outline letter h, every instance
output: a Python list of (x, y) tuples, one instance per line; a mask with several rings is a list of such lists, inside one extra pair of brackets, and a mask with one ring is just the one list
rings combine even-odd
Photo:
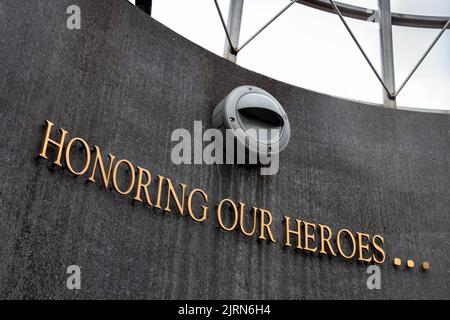
[(61, 135), (61, 137), (59, 142), (52, 139), (50, 139), (51, 130), (54, 125), (55, 124), (48, 120), (43, 124), (47, 127), (46, 128), (41, 149), (39, 156), (47, 160), (47, 148), (49, 143), (57, 147), (58, 154), (56, 159), (54, 162), (54, 164), (61, 167), (61, 158), (64, 145), (64, 141), (67, 133), (69, 133), (67, 131), (61, 128), (59, 131)]

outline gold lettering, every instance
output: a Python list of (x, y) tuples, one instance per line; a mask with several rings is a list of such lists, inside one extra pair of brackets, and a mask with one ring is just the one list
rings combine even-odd
[(307, 251), (314, 253), (317, 251), (317, 247), (313, 248), (310, 248), (309, 245), (309, 240), (315, 241), (315, 235), (314, 233), (312, 234), (309, 233), (309, 227), (312, 227), (314, 231), (316, 229), (316, 225), (312, 223), (309, 223), (304, 221), (303, 223), (304, 225), (305, 241), (304, 250)]
[[(270, 240), (274, 243), (276, 242), (271, 231), (270, 226), (272, 222), (272, 217), (271, 213), (267, 210), (263, 209), (259, 209), (261, 215), (260, 218), (260, 234), (259, 239), (262, 240), (266, 240), (265, 235), (265, 230), (267, 230)], [(269, 217), (268, 222), (265, 222), (265, 218), (267, 215), (268, 219)]]
[(192, 198), (195, 193), (198, 193), (202, 195), (204, 201), (206, 202), (208, 201), (208, 197), (206, 193), (203, 190), (199, 189), (196, 189), (192, 190), (188, 198), (188, 212), (190, 216), (194, 221), (201, 222), (207, 219), (207, 211), (208, 207), (204, 205), (200, 206), (202, 207), (202, 216), (198, 219), (194, 214), (192, 208)]
[[(113, 184), (115, 191), (122, 195), (126, 195), (130, 193), (132, 191), (135, 181), (135, 170), (132, 164), (127, 160), (123, 159), (119, 161), (118, 161), (115, 166), (113, 170), (113, 174), (112, 178)], [(131, 179), (127, 189), (124, 191), (120, 190), (120, 189), (117, 182), (117, 172), (119, 167), (123, 162), (128, 168), (130, 173)]]
[[(315, 253), (320, 249), (319, 254), (330, 254), (334, 256), (340, 256), (346, 259), (353, 259), (358, 253), (357, 260), (362, 262), (382, 264), (387, 260), (384, 248), (384, 238), (377, 234), (371, 239), (371, 235), (358, 232), (354, 235), (350, 230), (344, 228), (339, 230), (335, 238), (330, 227), (324, 225), (311, 223), (296, 219), (296, 228), (290, 229), (290, 217), (284, 215), (285, 231), (284, 246), (291, 247), (291, 235), (297, 235), (296, 248)], [(88, 180), (96, 183), (95, 177), (98, 165), (104, 186), (108, 189), (112, 171), (112, 183), (115, 191), (122, 195), (128, 195), (136, 187), (136, 191), (133, 200), (152, 205), (149, 188), (152, 182), (152, 176), (149, 170), (137, 166), (137, 185), (135, 168), (130, 161), (123, 159), (115, 163), (116, 157), (108, 153), (109, 162), (107, 170), (99, 147), (94, 145), (95, 157), (92, 171)], [(48, 161), (47, 152), (49, 144), (56, 148), (57, 154), (53, 164), (62, 167), (61, 160), (63, 149), (65, 153), (65, 163), (69, 172), (80, 177), (88, 171), (92, 157), (88, 143), (78, 136), (70, 140), (65, 147), (64, 143), (68, 132), (62, 128), (58, 129), (59, 133), (59, 140), (50, 138), (54, 124), (47, 119), (45, 123), (45, 131), (40, 152), (38, 156)], [(257, 231), (257, 214), (260, 214), (258, 239), (270, 241), (276, 243), (271, 228), (273, 220), (271, 212), (265, 209), (253, 207), (249, 219), (253, 220), (253, 225), (245, 225), (245, 203), (239, 201), (239, 209), (233, 200), (223, 199), (217, 207), (217, 217), (220, 228), (228, 232), (235, 230), (239, 222), (239, 230), (247, 237), (253, 236)], [(171, 180), (158, 174), (157, 193), (155, 208), (161, 209), (161, 201), (164, 181), (167, 180), (167, 194), (165, 212), (171, 212), (171, 200), (175, 202), (180, 215), (184, 215), (185, 201), (187, 185), (179, 183), (181, 193), (175, 190)], [(200, 189), (193, 189), (187, 197), (187, 208), (190, 218), (197, 222), (202, 222), (207, 219), (208, 209), (208, 196), (206, 192)], [(71, 161), (73, 144), (80, 144), (86, 155), (85, 161), (82, 168), (78, 171), (74, 169)], [(129, 183), (124, 191), (118, 186), (118, 172), (121, 165), (128, 167)], [(193, 199), (196, 194), (200, 195), (203, 203), (198, 211), (194, 212), (197, 202), (193, 203)], [(233, 217), (225, 216), (228, 220), (224, 223), (224, 207), (226, 203)], [(343, 238), (348, 238), (351, 252), (347, 254), (343, 249), (348, 249), (344, 242)], [(320, 245), (316, 242), (317, 225), (319, 229)], [(338, 252), (335, 251), (336, 247), (332, 243), (333, 238), (336, 243)], [(304, 243), (302, 247), (302, 233), (304, 233)], [(231, 225), (224, 225), (231, 220)], [(144, 197), (141, 196), (144, 190)], [(252, 228), (246, 229), (247, 226)]]
[(48, 120), (46, 120), (45, 125), (46, 125), (46, 129), (43, 140), (42, 145), (39, 156), (46, 160), (48, 159), (46, 154), (48, 145), (49, 143), (52, 144), (58, 148), (58, 154), (56, 159), (54, 162), (54, 164), (61, 167), (62, 166), (61, 162), (61, 158), (64, 145), (64, 141), (66, 136), (68, 132), (65, 130), (61, 128), (59, 131), (61, 135), (60, 140), (59, 142), (54, 140), (50, 139), (50, 136), (51, 130), (54, 125), (54, 123), (53, 123)]
[[(138, 170), (138, 176), (137, 183), (136, 194), (134, 198), (135, 201), (142, 202), (141, 195), (141, 191), (143, 188), (144, 192), (145, 198), (146, 203), (150, 206), (152, 206), (152, 203), (149, 195), (148, 186), (151, 184), (152, 180), (151, 173), (146, 169), (142, 168), (138, 166), (137, 168)], [(147, 182), (143, 183), (143, 177), (144, 173), (145, 174)]]
[(93, 169), (91, 175), (88, 180), (92, 182), (95, 182), (95, 174), (97, 166), (97, 164), (99, 165), (101, 174), (103, 180), (104, 188), (108, 188), (112, 168), (114, 160), (115, 160), (115, 156), (111, 154), (108, 154), (109, 160), (108, 172), (106, 175), (106, 173), (103, 160), (100, 149), (98, 146), (94, 146), (95, 152), (95, 159)]
[(369, 249), (369, 243), (363, 244), (363, 240), (369, 240), (370, 238), (371, 237), (367, 234), (357, 232), (358, 240), (358, 260), (364, 262), (369, 262), (369, 264), (372, 260), (372, 257), (368, 258), (364, 258), (364, 250), (368, 251)]
[[(383, 264), (385, 260), (385, 253), (381, 245), (382, 244), (384, 244), (384, 240), (382, 236), (376, 235), (375, 235), (372, 240), (372, 244), (374, 248), (377, 252), (379, 254), (382, 256), (381, 260), (377, 258), (377, 257), (374, 253), (373, 258), (373, 259), (376, 263), (381, 264)], [(377, 244), (376, 240), (379, 239), (381, 243), (381, 244)]]
[(163, 176), (159, 175), (158, 174), (158, 179), (157, 196), (156, 203), (154, 207), (160, 209), (161, 209), (161, 204), (162, 186), (165, 179)]
[(186, 185), (181, 183), (178, 185), (182, 187), (182, 191), (181, 202), (175, 191), (172, 183), (170, 179), (167, 178), (168, 189), (167, 198), (167, 204), (165, 209), (163, 210), (166, 212), (171, 212), (170, 205), (170, 199), (172, 198), (174, 199), (178, 209), (179, 212), (182, 216), (184, 213), (184, 201), (185, 195)]
[[(91, 154), (90, 153), (90, 149), (88, 145), (82, 138), (77, 137), (70, 140), (66, 147), (65, 158), (66, 163), (67, 167), (71, 173), (78, 176), (82, 175), (88, 170), (90, 163)], [(81, 143), (83, 145), (85, 153), (86, 153), (86, 162), (83, 168), (81, 171), (75, 171), (72, 166), (70, 159), (70, 154), (73, 143), (77, 142), (77, 141)]]
[(254, 207), (252, 207), (253, 217), (253, 226), (251, 231), (246, 231), (244, 225), (244, 210), (245, 204), (241, 202), (239, 203), (240, 207), (240, 224), (239, 224), (241, 232), (245, 235), (247, 236), (251, 236), (255, 233), (257, 224), (257, 211), (258, 209)]
[(297, 229), (296, 231), (290, 229), (290, 217), (284, 216), (285, 220), (285, 241), (284, 245), (290, 247), (291, 247), (290, 238), (290, 234), (296, 234), (297, 236), (297, 244), (296, 248), (299, 249), (303, 249), (301, 245), (301, 220), (297, 219), (296, 218)]
[[(219, 225), (223, 230), (227, 231), (231, 231), (235, 229), (238, 223), (238, 211), (236, 205), (232, 200), (228, 199), (223, 199), (219, 204), (217, 208), (217, 217)], [(222, 207), (224, 203), (227, 203), (231, 205), (234, 217), (233, 223), (230, 227), (226, 227), (223, 222), (222, 217)]]
[[(356, 252), (356, 242), (354, 237), (350, 230), (346, 229), (342, 229), (338, 232), (336, 241), (338, 249), (339, 254), (345, 259), (351, 259), (355, 256)], [(344, 232), (347, 233), (351, 240), (353, 249), (352, 248), (352, 252), (350, 255), (346, 255), (342, 248), (341, 243), (341, 236)]]
[[(327, 252), (325, 249), (325, 243), (327, 246), (329, 251), (333, 256), (337, 256), (333, 249), (333, 248), (330, 241), (332, 237), (332, 232), (330, 227), (324, 225), (320, 225), (319, 223), (320, 235), (321, 242), (320, 247), (320, 251), (318, 251), (322, 254), (327, 254)], [(325, 236), (325, 229), (327, 232), (328, 236)]]

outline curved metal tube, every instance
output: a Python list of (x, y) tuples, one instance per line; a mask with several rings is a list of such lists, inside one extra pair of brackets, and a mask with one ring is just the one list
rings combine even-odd
[[(446, 24), (450, 17), (416, 15), (396, 13), (392, 13), (392, 25), (421, 28), (431, 28), (442, 29)], [(370, 22), (377, 22), (369, 19), (377, 10), (347, 4), (339, 2), (334, 2), (343, 16), (356, 19), (363, 20)], [(320, 10), (335, 14), (335, 10), (329, 1), (325, 0), (296, 0), (297, 3), (311, 7)], [(450, 25), (446, 27), (450, 29)]]

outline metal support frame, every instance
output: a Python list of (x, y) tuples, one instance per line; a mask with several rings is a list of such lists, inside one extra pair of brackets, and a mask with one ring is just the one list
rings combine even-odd
[(385, 107), (396, 108), (395, 91), (395, 78), (393, 46), (390, 0), (378, 0), (379, 12), (380, 49), (381, 53), (381, 63), (382, 77), (386, 85), (389, 92), (383, 91), (383, 99)]
[[(232, 5), (235, 0), (230, 0), (230, 5), (228, 21), (228, 28), (225, 23), (222, 12), (218, 3), (217, 0), (214, 0), (215, 4), (217, 10), (223, 27), (226, 35), (226, 39), (227, 43), (226, 50), (230, 52), (235, 56), (245, 47), (278, 18), (288, 9), (294, 4), (296, 3), (296, 0), (290, 0), (290, 2), (266, 23), (256, 32), (247, 40), (240, 46), (239, 45), (238, 41), (234, 41), (233, 34), (232, 30), (229, 30), (230, 26), (233, 27), (234, 22), (239, 20), (239, 31), (240, 27), (242, 15), (242, 8), (240, 14), (238, 13), (236, 8)], [(223, 55), (227, 58), (227, 52)], [(238, 17), (233, 18), (234, 14)], [(239, 35), (237, 35), (237, 39), (239, 39)], [(231, 23), (229, 22), (231, 17)], [(234, 61), (229, 59), (227, 60)]]
[[(446, 22), (439, 33), (417, 63), (401, 85), (398, 90), (395, 90), (395, 83), (393, 59), (392, 38), (392, 24), (389, 28), (390, 3), (381, 3), (385, 1), (388, 2), (391, 0), (379, 0), (380, 7), (380, 11), (383, 10), (385, 12), (380, 13), (380, 17), (385, 21), (380, 21), (380, 39), (382, 55), (382, 61), (383, 75), (388, 82), (387, 82), (381, 77), (354, 35), (344, 18), (334, 0), (328, 0), (341, 20), (357, 46), (363, 55), (365, 59), (378, 79), (385, 90), (386, 94), (384, 99), (386, 107), (395, 107), (395, 99), (424, 60), (440, 38), (446, 29), (450, 27), (450, 17)], [(387, 25), (382, 26), (383, 23)]]
[(238, 48), (238, 52), (240, 51), (248, 44), (253, 40), (264, 30), (278, 18), (288, 9), (296, 2), (295, 0), (291, 0), (289, 4), (288, 4), (274, 16), (266, 23), (255, 33), (246, 41)]
[[(392, 12), (391, 15), (392, 25), (409, 27), (424, 28), (430, 28), (441, 29), (446, 23), (449, 18), (450, 17), (416, 15), (399, 13)], [(371, 9), (338, 2), (334, 3), (339, 9), (343, 16), (346, 17), (377, 23), (375, 21), (368, 19), (376, 13), (376, 10)], [(297, 3), (319, 10), (331, 13), (336, 13), (331, 3), (327, 0), (297, 0)], [(446, 27), (450, 29), (450, 26)]]
[(396, 96), (400, 93), (406, 84), (421, 64), (435, 45), (443, 34), (447, 28), (450, 28), (450, 19), (448, 19), (448, 20), (437, 36), (435, 38), (428, 48), (424, 53), (417, 63), (413, 68), (404, 81), (400, 86), (396, 92), (395, 95)]
[[(220, 19), (226, 35), (225, 57), (231, 61), (236, 62), (236, 55), (289, 8), (295, 3), (299, 3), (311, 7), (324, 11), (337, 14), (368, 64), (384, 89), (384, 106), (394, 108), (396, 107), (396, 98), (446, 30), (450, 28), (450, 17), (442, 17), (426, 16), (392, 13), (390, 7), (390, 0), (378, 0), (379, 10), (378, 12), (374, 10), (341, 3), (331, 0), (293, 0), (265, 24), (261, 28), (239, 47), (239, 36), (242, 17), (243, 3), (244, 0), (230, 0), (230, 11), (228, 21), (228, 28), (225, 23), (218, 1), (214, 0)], [(439, 33), (402, 83), (396, 91), (395, 86), (395, 76), (393, 46), (392, 25), (404, 26), (422, 28), (442, 28)], [(379, 14), (380, 34), (380, 45), (382, 69), (382, 77), (378, 72), (366, 53), (360, 44), (344, 18), (344, 16), (357, 19), (376, 22), (369, 18), (375, 14)]]
[(355, 43), (367, 62), (374, 73), (382, 85), (388, 95), (394, 95), (390, 91), (388, 87), (380, 75), (371, 61), (358, 41), (356, 37), (347, 23), (339, 9), (333, 0), (329, 0), (337, 14), (342, 22)]
[(240, 33), (243, 11), (244, 4), (244, 0), (230, 0), (229, 8), (228, 17), (227, 29), (229, 34), (229, 40), (227, 39), (225, 43), (224, 53), (224, 57), (228, 60), (236, 63), (237, 57), (237, 52), (233, 44), (238, 45), (239, 43)]

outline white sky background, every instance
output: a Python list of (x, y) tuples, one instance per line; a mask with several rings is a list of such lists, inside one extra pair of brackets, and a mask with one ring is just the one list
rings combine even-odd
[[(382, 87), (337, 16), (301, 5), (295, 4), (238, 54), (238, 64), (244, 67), (291, 84), (316, 91), (346, 98), (377, 103), (382, 103)], [(213, 0), (153, 0), (153, 17), (178, 33), (207, 49), (219, 55), (223, 54), (225, 36)], [(399, 106), (408, 107), (450, 110), (450, 30), (447, 30), (397, 98)], [(434, 29), (419, 29), (394, 26), (394, 48), (396, 87), (400, 85), (440, 30)], [(240, 42), (245, 41), (266, 22), (287, 4), (290, 0), (245, 0)], [(450, 0), (391, 0), (392, 12), (431, 15), (450, 16)], [(374, 64), (380, 70), (378, 24), (346, 18), (356, 36)], [(378, 0), (339, 0), (354, 5), (376, 9)], [(223, 14), (227, 16), (229, 0), (219, 0)]]

